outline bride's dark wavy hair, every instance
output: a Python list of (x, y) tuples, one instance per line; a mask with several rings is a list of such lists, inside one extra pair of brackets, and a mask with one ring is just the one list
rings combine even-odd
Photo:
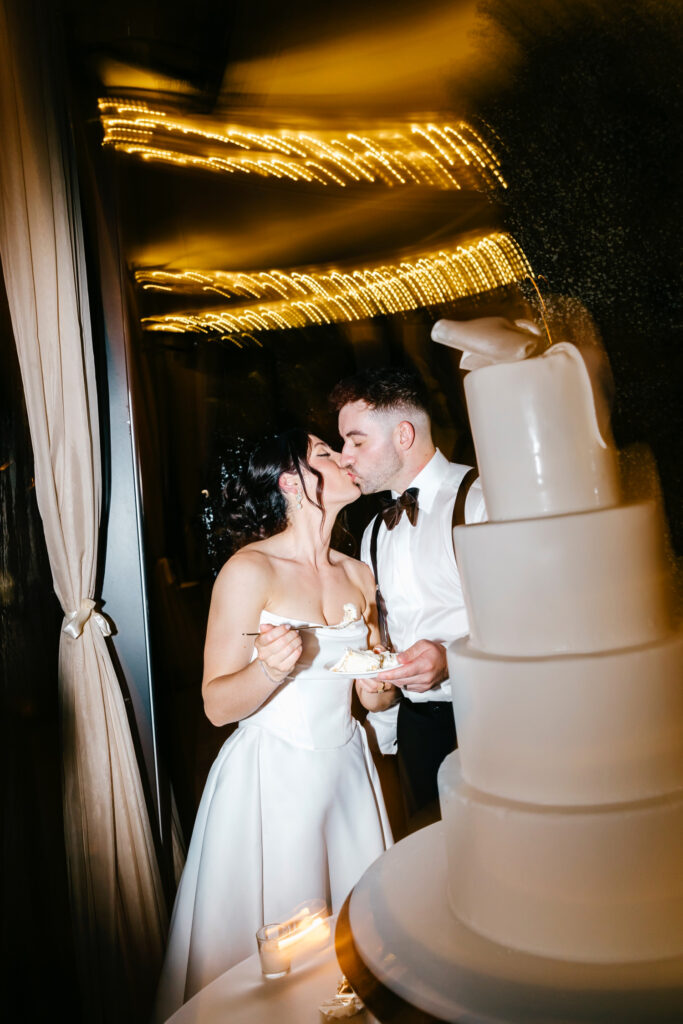
[[(207, 537), (209, 562), (214, 576), (233, 553), (248, 543), (273, 536), (283, 531), (288, 523), (287, 502), (279, 484), (281, 473), (296, 473), (306, 497), (326, 516), (322, 500), (323, 476), (309, 463), (310, 436), (304, 429), (294, 428), (256, 441), (236, 438), (226, 446), (221, 458), (216, 486), (203, 492), (205, 501), (202, 517)], [(304, 478), (304, 472), (308, 472), (316, 478), (315, 497), (309, 494)]]

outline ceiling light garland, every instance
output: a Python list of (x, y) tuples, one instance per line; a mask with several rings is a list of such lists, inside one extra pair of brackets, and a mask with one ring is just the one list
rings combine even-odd
[(383, 264), (350, 271), (337, 270), (281, 271), (235, 273), (190, 270), (177, 272), (138, 270), (134, 277), (142, 288), (184, 294), (208, 294), (216, 292), (228, 298), (266, 299), (271, 301), (258, 305), (237, 305), (196, 313), (182, 313), (145, 317), (140, 321), (145, 331), (190, 332), (228, 337), (255, 331), (302, 327), (370, 318), (377, 315), (398, 313), (446, 303), (520, 281), (532, 275), (532, 270), (522, 250), (512, 237), (504, 233), (492, 233), (469, 244), (446, 250), (418, 255), (395, 264)]
[(442, 189), (470, 189), (482, 192), (507, 187), (497, 158), (480, 133), (465, 121), (449, 124), (399, 123), (352, 131), (275, 129), (267, 131), (242, 125), (220, 124), (214, 118), (153, 109), (143, 102), (108, 98), (98, 100), (105, 145), (145, 160), (227, 173), (237, 173), (345, 187), (355, 184), (383, 184), (389, 187), (417, 184)]

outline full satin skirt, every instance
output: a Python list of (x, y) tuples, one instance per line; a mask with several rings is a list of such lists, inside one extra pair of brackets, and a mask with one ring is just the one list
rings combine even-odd
[(225, 743), (211, 769), (197, 813), (188, 855), (174, 906), (166, 955), (157, 995), (155, 1021), (163, 1021), (203, 987), (233, 965), (256, 952), (255, 933), (263, 924), (287, 920), (301, 903), (321, 896), (336, 913), (352, 888), (373, 861), (391, 844), (391, 833), (376, 772), (363, 729), (357, 725), (343, 745), (316, 749), (294, 745), (259, 725), (242, 725)]

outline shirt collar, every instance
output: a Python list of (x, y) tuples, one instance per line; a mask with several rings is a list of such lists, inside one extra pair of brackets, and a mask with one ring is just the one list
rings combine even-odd
[[(433, 504), (434, 499), (447, 475), (450, 464), (438, 448), (429, 461), (407, 486), (419, 488), (419, 495), (418, 499), (419, 507), (429, 512)], [(392, 496), (397, 497), (400, 492), (392, 491)]]

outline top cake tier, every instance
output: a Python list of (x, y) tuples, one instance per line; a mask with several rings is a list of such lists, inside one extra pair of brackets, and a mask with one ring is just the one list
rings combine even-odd
[(470, 372), (465, 379), (466, 400), (488, 516), (493, 521), (542, 517), (608, 507), (619, 503), (620, 495), (616, 450), (599, 429), (592, 385), (583, 359), (575, 345), (563, 342), (554, 345), (541, 356), (516, 362), (496, 364)]

